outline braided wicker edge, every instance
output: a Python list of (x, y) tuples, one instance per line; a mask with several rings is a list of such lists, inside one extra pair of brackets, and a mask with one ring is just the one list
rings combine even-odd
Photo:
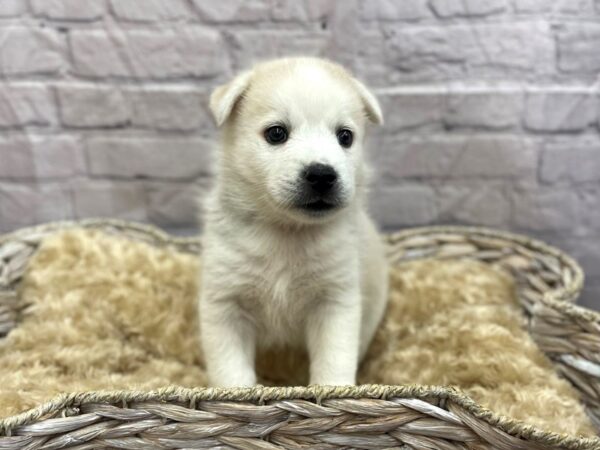
[[(454, 390), (441, 387), (386, 386), (361, 386), (355, 387), (263, 388), (225, 390), (211, 389), (196, 389), (192, 390), (173, 387), (151, 392), (122, 391), (114, 392), (93, 392), (66, 394), (30, 411), (0, 421), (0, 432), (8, 434), (17, 427), (46, 417), (50, 414), (86, 404), (97, 402), (144, 401), (148, 400), (169, 401), (173, 400), (194, 402), (206, 400), (250, 401), (261, 404), (265, 401), (298, 398), (318, 401), (331, 398), (400, 398), (447, 399), (464, 408), (475, 416), (515, 437), (528, 439), (546, 445), (558, 445), (565, 448), (600, 448), (600, 441), (596, 439), (584, 439), (538, 430), (531, 426), (496, 414), (479, 406), (466, 396)], [(545, 304), (575, 319), (600, 323), (600, 314), (567, 303), (576, 297), (583, 284), (583, 273), (575, 261), (555, 248), (538, 241), (509, 233), (475, 227), (448, 227), (441, 226), (405, 230), (387, 235), (387, 240), (391, 243), (411, 236), (447, 233), (470, 234), (510, 240), (532, 249), (553, 255), (574, 273), (570, 284), (559, 290), (548, 293), (543, 300)], [(0, 244), (8, 240), (30, 236), (40, 233), (46, 235), (50, 232), (75, 227), (124, 229), (138, 231), (143, 240), (144, 235), (150, 235), (155, 244), (174, 247), (180, 250), (195, 253), (201, 246), (201, 239), (173, 237), (151, 226), (115, 220), (96, 220), (92, 219), (79, 222), (58, 222), (20, 230), (0, 237)]]
[[(200, 402), (249, 402), (260, 407), (270, 402), (286, 400), (308, 400), (320, 405), (324, 401), (332, 399), (344, 400), (351, 399), (416, 399), (430, 402), (434, 399), (452, 403), (474, 417), (492, 426), (498, 428), (513, 438), (531, 441), (514, 448), (533, 448), (558, 447), (570, 450), (579, 450), (583, 449), (600, 450), (600, 438), (583, 438), (541, 430), (523, 422), (499, 415), (475, 403), (471, 398), (459, 391), (450, 388), (437, 386), (408, 386), (362, 385), (356, 386), (263, 387), (223, 389), (217, 388), (204, 388), (190, 389), (173, 386), (151, 391), (137, 391), (131, 390), (86, 392), (63, 394), (27, 412), (0, 420), (0, 436), (11, 436), (13, 431), (55, 413), (69, 411), (76, 416), (81, 408), (99, 403), (125, 406), (129, 403), (138, 402), (143, 410), (143, 402), (170, 402), (187, 403), (190, 409), (195, 409)], [(433, 406), (433, 410), (441, 408)]]

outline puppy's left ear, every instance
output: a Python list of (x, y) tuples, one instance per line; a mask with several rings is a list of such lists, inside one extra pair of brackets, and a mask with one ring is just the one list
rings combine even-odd
[(215, 89), (210, 96), (209, 106), (218, 127), (222, 126), (230, 116), (236, 104), (241, 98), (249, 86), (252, 71), (246, 71), (239, 75), (230, 82)]
[(382, 125), (384, 122), (382, 111), (378, 101), (374, 95), (370, 92), (364, 84), (357, 80), (358, 79), (353, 78), (353, 81), (361, 99), (363, 102), (366, 114), (368, 119), (373, 123), (377, 125)]

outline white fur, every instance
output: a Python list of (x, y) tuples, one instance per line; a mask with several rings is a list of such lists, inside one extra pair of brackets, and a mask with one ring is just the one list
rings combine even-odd
[[(365, 212), (364, 195), (367, 174), (361, 153), (367, 121), (382, 123), (381, 111), (374, 96), (360, 83), (335, 64), (315, 58), (290, 58), (262, 64), (214, 91), (210, 104), (217, 123), (223, 127), (216, 186), (206, 204), (200, 315), (202, 343), (211, 384), (218, 386), (250, 386), (256, 383), (254, 362), (257, 346), (306, 346), (310, 359), (310, 384), (354, 385), (358, 362), (370, 342), (383, 313), (387, 296), (387, 267), (378, 233)], [(319, 217), (309, 216), (291, 205), (294, 183), (303, 167), (314, 162), (325, 163), (334, 167), (338, 173), (343, 207)], [(274, 146), (266, 142), (263, 133), (268, 126), (284, 121), (290, 127), (290, 138), (285, 144)], [(352, 128), (355, 138), (352, 147), (344, 150), (337, 141), (335, 130), (341, 126)]]

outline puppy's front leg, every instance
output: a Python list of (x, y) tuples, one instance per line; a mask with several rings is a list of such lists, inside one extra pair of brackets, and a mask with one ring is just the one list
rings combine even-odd
[(252, 386), (256, 384), (256, 377), (254, 365), (255, 355), (255, 341), (256, 337), (254, 327), (235, 304), (229, 302), (221, 303), (210, 303), (204, 302), (204, 307), (201, 311), (201, 338), (209, 380), (212, 386), (228, 387), (245, 386)]
[(355, 384), (359, 350), (361, 305), (358, 287), (339, 294), (341, 298), (324, 302), (314, 309), (307, 319), (307, 341), (310, 360), (310, 384), (335, 385), (350, 385)]

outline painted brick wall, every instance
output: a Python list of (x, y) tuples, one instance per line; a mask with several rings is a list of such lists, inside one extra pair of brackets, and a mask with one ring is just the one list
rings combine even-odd
[(210, 90), (239, 70), (260, 59), (297, 53), (325, 55), (346, 64), (375, 90), (383, 105), (387, 120), (385, 128), (372, 134), (371, 158), (380, 171), (373, 190), (372, 209), (382, 227), (390, 228), (439, 223), (479, 224), (533, 234), (565, 249), (582, 261), (589, 278), (583, 302), (600, 308), (600, 0), (348, 0), (335, 2), (319, 0), (0, 0), (0, 231), (5, 231), (43, 221), (100, 216), (147, 221), (172, 230), (193, 228), (196, 215), (195, 195), (210, 185), (210, 162), (215, 132), (205, 103)]

